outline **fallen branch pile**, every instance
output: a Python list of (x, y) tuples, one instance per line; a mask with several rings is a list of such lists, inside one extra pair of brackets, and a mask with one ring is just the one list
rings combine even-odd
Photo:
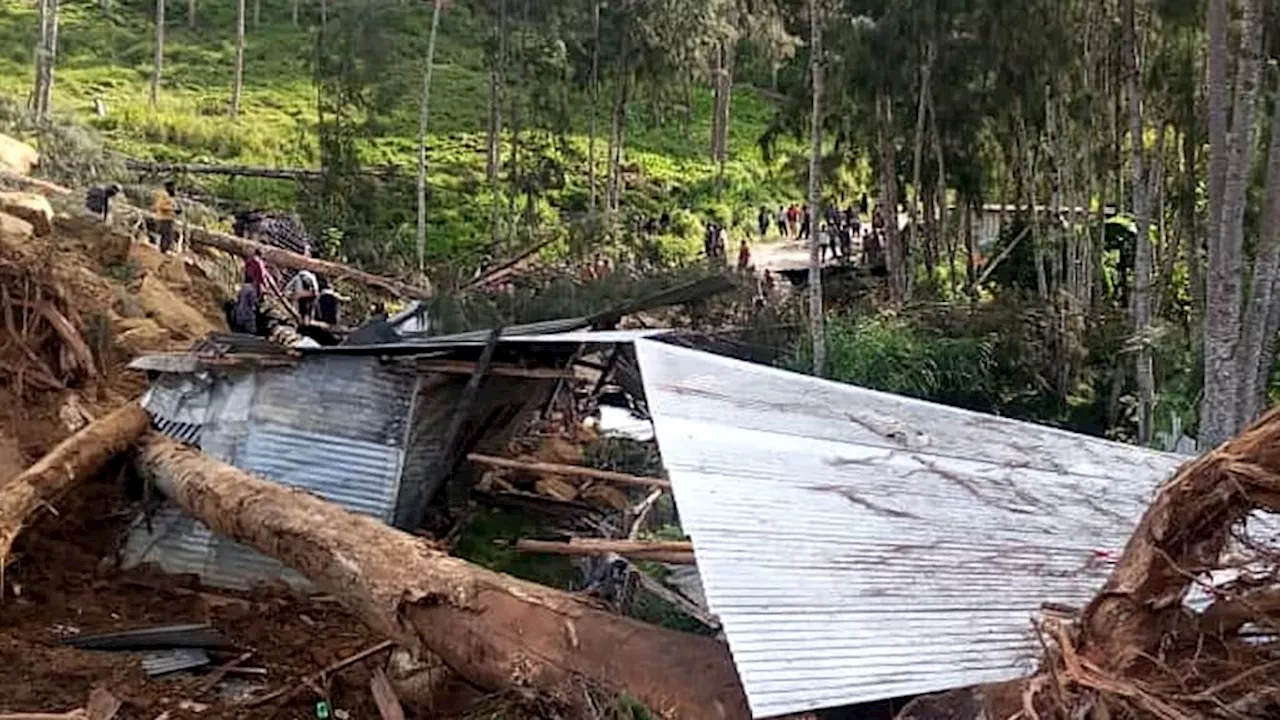
[[(1043, 626), (1048, 654), (1044, 671), (1025, 685), (1020, 714), (1023, 718), (1159, 718), (1166, 720), (1201, 718), (1280, 718), (1280, 547), (1258, 527), (1280, 510), (1280, 409), (1275, 409), (1238, 437), (1182, 468), (1161, 490), (1133, 535), (1107, 584), (1084, 612), (1077, 626), (1052, 621)], [(1210, 596), (1209, 604), (1198, 612), (1183, 603), (1192, 589)]]

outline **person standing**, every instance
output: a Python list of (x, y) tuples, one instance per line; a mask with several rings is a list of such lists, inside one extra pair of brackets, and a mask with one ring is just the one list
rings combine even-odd
[(798, 238), (799, 214), (799, 210), (796, 204), (792, 203), (787, 210), (787, 217), (789, 232), (789, 236)]
[(155, 225), (160, 251), (166, 255), (172, 248), (175, 238), (175, 232), (176, 216), (181, 214), (181, 210), (176, 201), (174, 181), (166, 181), (162, 190), (158, 190), (153, 193), (152, 206), (152, 212), (155, 217)]
[(865, 192), (861, 194), (858, 207), (858, 212), (861, 217), (865, 217), (867, 215), (869, 208), (869, 204), (867, 195)]
[(783, 240), (789, 240), (788, 227), (787, 229), (788, 220), (787, 211), (784, 206), (780, 206), (776, 218), (776, 222), (779, 233)]
[(746, 272), (750, 269), (751, 259), (751, 255), (747, 239), (744, 237), (740, 242), (738, 253), (737, 266), (738, 270), (742, 272)]
[(88, 211), (99, 217), (105, 223), (109, 221), (110, 200), (122, 192), (122, 187), (116, 183), (106, 186), (96, 186), (89, 189), (86, 194), (85, 206)]
[(806, 240), (812, 238), (812, 218), (807, 204), (800, 213), (800, 221), (799, 238)]
[(762, 206), (761, 205), (758, 216), (758, 227), (760, 234), (761, 241), (765, 240), (767, 236), (770, 223), (770, 215), (766, 207)]
[(310, 324), (315, 318), (316, 300), (319, 293), (319, 283), (314, 273), (308, 270), (304, 269), (298, 271), (284, 288), (284, 295), (289, 298), (295, 303), (301, 323)]

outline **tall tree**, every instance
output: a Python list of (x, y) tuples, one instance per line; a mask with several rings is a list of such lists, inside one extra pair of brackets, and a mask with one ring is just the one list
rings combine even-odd
[(417, 195), (417, 223), (416, 234), (418, 267), (419, 273), (425, 273), (425, 254), (427, 231), (427, 141), (430, 113), (430, 95), (437, 36), (441, 9), (445, 0), (434, 0), (425, 69), (423, 75), (423, 84), (420, 111), (418, 146), (418, 165), (416, 185)]
[(150, 103), (153, 108), (157, 105), (163, 69), (164, 59), (165, 25), (165, 0), (155, 0), (155, 15), (153, 67), (150, 88)]
[[(1226, 124), (1226, 0), (1209, 0), (1210, 66), (1211, 221), (1204, 336), (1205, 379), (1200, 418), (1199, 439), (1201, 447), (1214, 447), (1232, 435), (1239, 428), (1239, 369), (1238, 346), (1241, 337), (1243, 226), (1249, 178), (1256, 144), (1254, 114), (1260, 80), (1263, 0), (1244, 0), (1241, 24), (1241, 35), (1229, 133)], [(1219, 170), (1223, 173), (1221, 182), (1216, 181)], [(1215, 198), (1215, 185), (1221, 190)]]
[(234, 72), (232, 95), (230, 107), (231, 119), (238, 119), (241, 102), (243, 83), (243, 75), (245, 40), (245, 26), (246, 4), (245, 0), (236, 0), (236, 28)]
[(1273, 104), (1270, 128), (1270, 145), (1265, 178), (1264, 209), (1253, 267), (1252, 278), (1240, 350), (1238, 406), (1240, 410), (1238, 424), (1248, 424), (1262, 412), (1268, 382), (1275, 358), (1276, 336), (1280, 329), (1280, 305), (1277, 301), (1276, 288), (1280, 272), (1280, 101)]
[(198, 0), (188, 0), (187, 5), (187, 25), (189, 29), (195, 29), (197, 24)]
[[(811, 134), (808, 186), (808, 201), (810, 216), (815, 227), (821, 217), (821, 196), (823, 81), (822, 48), (823, 18), (821, 0), (809, 0), (810, 30), (810, 62), (812, 87)], [(815, 375), (822, 376), (825, 366), (825, 326), (823, 310), (821, 251), (818, 232), (812, 232), (810, 242), (809, 275), (809, 299), (810, 329), (813, 346), (813, 370)]]
[(592, 51), (590, 85), (591, 105), (588, 147), (588, 163), (590, 198), (589, 207), (593, 213), (597, 210), (598, 194), (598, 172), (596, 158), (596, 143), (598, 131), (599, 101), (600, 90), (599, 75), (601, 28), (601, 0), (592, 0)]
[(44, 121), (48, 119), (52, 111), (52, 91), (58, 44), (59, 0), (39, 0), (38, 10), (40, 31), (40, 40), (36, 52), (36, 75), (33, 102), (35, 114), (39, 120)]
[(1139, 392), (1138, 428), (1140, 443), (1149, 443), (1152, 435), (1152, 411), (1154, 402), (1155, 382), (1152, 354), (1150, 349), (1152, 253), (1150, 238), (1147, 190), (1147, 180), (1144, 173), (1144, 139), (1142, 69), (1139, 53), (1135, 0), (1123, 0), (1124, 50), (1127, 65), (1126, 80), (1129, 103), (1130, 161), (1132, 177), (1131, 199), (1136, 236), (1134, 291), (1132, 297), (1132, 327), (1139, 346), (1136, 355), (1136, 375)]

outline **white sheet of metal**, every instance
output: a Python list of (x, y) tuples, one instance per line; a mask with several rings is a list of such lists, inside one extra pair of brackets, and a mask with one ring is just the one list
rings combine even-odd
[(642, 339), (635, 342), (647, 400), (684, 529), (692, 538), (710, 610), (719, 614), (754, 716), (765, 717), (1010, 679), (1031, 671), (1038, 647), (1030, 626), (1044, 602), (1084, 604), (1109, 572), (1108, 553), (1119, 553), (1157, 487), (1185, 458), (869, 390)]

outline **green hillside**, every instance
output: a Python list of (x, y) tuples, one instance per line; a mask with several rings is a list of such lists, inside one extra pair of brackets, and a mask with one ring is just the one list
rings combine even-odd
[[(129, 0), (114, 4), (108, 18), (92, 0), (76, 0), (61, 7), (54, 105), (58, 112), (95, 127), (113, 149), (137, 158), (273, 166), (318, 166), (316, 90), (312, 72), (321, 9), (315, 4), (303, 5), (299, 27), (292, 25), (290, 5), (282, 0), (263, 0), (260, 24), (254, 28), (250, 6), (243, 103), (238, 123), (228, 118), (234, 54), (234, 3), (201, 5), (195, 30), (187, 26), (187, 3), (172, 3), (168, 9), (164, 81), (156, 109), (148, 103), (153, 45), (152, 4)], [(792, 164), (784, 157), (765, 164), (756, 143), (774, 111), (749, 88), (740, 87), (733, 98), (731, 149), (723, 195), (716, 199), (714, 166), (707, 160), (712, 110), (709, 91), (694, 92), (692, 112), (664, 113), (649, 105), (642, 87), (630, 109), (626, 159), (630, 172), (623, 210), (651, 217), (665, 210), (674, 213), (681, 238), (664, 241), (669, 256), (689, 255), (696, 246), (695, 218), (707, 213), (746, 223), (756, 205), (800, 196)], [(463, 3), (443, 15), (436, 57), (430, 150), (432, 209), (430, 255), (435, 261), (467, 259), (490, 239), (491, 203), (483, 171), (488, 90), (483, 29)], [(362, 164), (400, 166), (411, 176), (415, 161), (418, 96), (430, 18), (428, 5), (369, 5), (386, 38), (379, 49), (387, 54), (377, 78), (378, 118), (362, 133), (358, 146)], [(587, 202), (587, 131), (590, 107), (585, 97), (570, 101), (572, 130), (562, 142), (554, 142), (550, 132), (528, 133), (526, 154), (551, 159), (562, 169), (563, 184), (545, 192), (539, 201), (540, 232), (558, 232), (568, 238), (564, 219), (583, 210)], [(0, 93), (24, 100), (31, 87), (37, 18), (31, 3), (0, 0)], [(237, 202), (292, 207), (296, 202), (294, 185), (275, 181), (196, 178), (211, 194)], [(414, 229), (411, 196), (377, 213), (381, 234), (388, 239), (378, 253), (407, 257)], [(596, 158), (603, 178), (611, 87), (604, 87)], [(94, 114), (95, 98), (106, 104), (106, 116)], [(537, 88), (526, 88), (532, 107)]]

